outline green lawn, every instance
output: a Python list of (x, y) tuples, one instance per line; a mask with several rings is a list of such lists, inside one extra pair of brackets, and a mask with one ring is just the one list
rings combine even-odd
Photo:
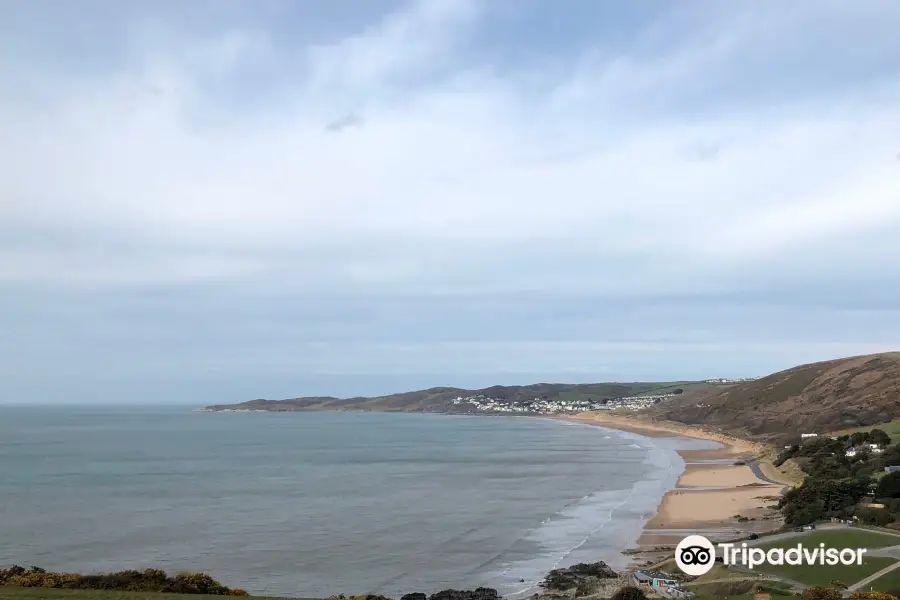
[[(850, 585), (894, 563), (895, 558), (864, 556), (862, 565), (839, 565), (835, 566), (823, 565), (789, 565), (775, 566), (763, 565), (756, 568), (761, 572), (778, 575), (810, 585), (826, 585), (836, 579)], [(854, 530), (820, 531), (786, 540), (782, 540), (758, 546), (764, 550), (775, 548), (792, 548), (801, 542), (805, 548), (813, 548), (824, 542), (826, 548), (863, 548), (872, 549), (896, 545), (900, 545), (900, 537), (870, 531)]]
[[(191, 594), (173, 594), (146, 592), (107, 591), (95, 590), (76, 590), (16, 587), (10, 586), (0, 586), (0, 600), (151, 600), (200, 600), (211, 596)], [(263, 597), (251, 596), (252, 600), (276, 600)]]
[(896, 443), (900, 442), (900, 419), (896, 419), (887, 423), (871, 426), (861, 427), (842, 430), (830, 434), (837, 436), (854, 433), (858, 431), (869, 431), (873, 429), (881, 429), (891, 437), (893, 443)]
[(870, 586), (876, 591), (887, 592), (885, 591), (900, 589), (900, 569), (898, 569), (888, 573), (871, 583)]
[(784, 577), (812, 586), (827, 586), (832, 580), (840, 580), (846, 584), (851, 585), (895, 563), (895, 559), (887, 557), (864, 557), (862, 565), (839, 565), (835, 566), (823, 565), (789, 565), (775, 566), (763, 565), (756, 568), (761, 572)]
[(826, 547), (841, 548), (863, 548), (872, 549), (900, 545), (900, 535), (896, 536), (863, 529), (842, 529), (838, 530), (821, 530), (805, 535), (760, 545), (759, 547), (767, 550), (773, 548), (787, 548), (794, 547), (799, 543), (811, 548), (823, 542)]

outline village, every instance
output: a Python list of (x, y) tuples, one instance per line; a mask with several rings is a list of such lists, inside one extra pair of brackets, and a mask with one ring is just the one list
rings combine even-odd
[(573, 400), (536, 398), (529, 400), (523, 400), (511, 401), (503, 398), (489, 397), (484, 395), (460, 396), (452, 401), (452, 405), (470, 405), (479, 411), (491, 413), (516, 413), (536, 415), (563, 414), (574, 414), (578, 412), (622, 409), (635, 411), (646, 408), (662, 401), (679, 395), (680, 389), (664, 394), (642, 395), (609, 399), (585, 399)]

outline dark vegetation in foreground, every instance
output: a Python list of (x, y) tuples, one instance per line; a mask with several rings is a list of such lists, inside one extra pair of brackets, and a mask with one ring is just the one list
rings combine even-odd
[[(39, 567), (24, 568), (19, 565), (6, 569), (0, 569), (0, 600), (17, 596), (8, 592), (12, 589), (30, 589), (70, 591), (119, 592), (148, 592), (161, 599), (166, 595), (178, 595), (191, 594), (233, 596), (249, 596), (247, 591), (237, 588), (228, 588), (205, 573), (180, 573), (172, 577), (157, 569), (133, 570), (97, 575), (87, 575), (49, 572)], [(500, 600), (497, 590), (487, 588), (478, 588), (473, 591), (447, 589), (433, 594), (429, 597), (421, 593), (405, 594), (401, 600)], [(381, 595), (367, 594), (354, 596), (331, 596), (326, 600), (392, 600)], [(35, 595), (22, 594), (18, 597), (43, 598), (43, 594)], [(58, 594), (47, 597), (63, 597)], [(98, 595), (95, 597), (112, 598)]]
[[(820, 520), (832, 518), (857, 520), (862, 523), (883, 526), (894, 526), (900, 518), (900, 473), (885, 473), (885, 466), (900, 465), (900, 445), (890, 445), (890, 436), (878, 429), (841, 436), (835, 439), (823, 438), (801, 444), (795, 444), (784, 450), (775, 462), (776, 467), (792, 458), (807, 475), (802, 485), (787, 491), (778, 503), (787, 526), (796, 526), (810, 524)], [(881, 453), (873, 453), (868, 444), (874, 444), (883, 449)]]
[[(10, 586), (0, 586), (0, 600), (187, 600), (198, 596), (172, 593), (108, 590), (59, 589), (49, 588), (29, 588)], [(253, 600), (322, 600), (320, 599), (302, 599), (296, 598), (286, 599), (252, 596)]]
[[(97, 575), (49, 572), (37, 567), (25, 568), (15, 566), (8, 569), (0, 569), (0, 600), (15, 598), (69, 598), (117, 600), (139, 600), (153, 596), (154, 600), (173, 600), (166, 596), (188, 594), (249, 596), (243, 589), (231, 589), (221, 584), (208, 575), (201, 573), (183, 573), (170, 577), (163, 571), (155, 569), (133, 570)], [(545, 596), (575, 597), (596, 594), (603, 581), (615, 582), (620, 576), (603, 561), (574, 566), (552, 570), (539, 585)], [(422, 593), (407, 593), (398, 600), (501, 600), (496, 589), (480, 587), (473, 590), (446, 589), (429, 595)], [(346, 596), (342, 594), (331, 596), (324, 600), (392, 600), (384, 596), (372, 594)], [(620, 588), (629, 598), (621, 597), (617, 600), (643, 600), (643, 598), (632, 598), (634, 589)], [(75, 595), (78, 591), (91, 593)]]
[(9, 586), (29, 588), (49, 588), (79, 590), (107, 590), (185, 594), (248, 596), (248, 591), (236, 588), (228, 588), (204, 573), (180, 573), (172, 577), (159, 569), (131, 570), (105, 574), (89, 575), (50, 572), (38, 567), (23, 568), (19, 565), (6, 569), (0, 569), (0, 586)]

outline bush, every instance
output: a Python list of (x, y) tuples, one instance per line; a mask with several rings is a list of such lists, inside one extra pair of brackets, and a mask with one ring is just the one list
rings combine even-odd
[(832, 587), (812, 587), (803, 591), (800, 596), (802, 600), (842, 600), (842, 593), (839, 589)]
[(616, 591), (611, 598), (611, 600), (646, 600), (647, 596), (643, 590), (634, 586), (626, 586)]
[(27, 570), (19, 566), (14, 566), (8, 569), (0, 569), (0, 586), (33, 587), (65, 589), (78, 589), (181, 593), (190, 594), (247, 596), (247, 591), (238, 589), (232, 590), (221, 584), (210, 576), (202, 573), (183, 573), (170, 578), (164, 571), (156, 569), (147, 569), (143, 571), (132, 570), (96, 575), (86, 575), (48, 572), (38, 567), (33, 567)]
[(869, 592), (859, 591), (861, 592), (855, 592), (850, 595), (851, 600), (897, 600), (896, 597), (888, 593), (871, 591)]

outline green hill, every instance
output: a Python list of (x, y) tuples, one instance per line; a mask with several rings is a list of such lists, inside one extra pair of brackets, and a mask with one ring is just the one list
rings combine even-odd
[(655, 416), (692, 425), (709, 425), (733, 433), (763, 439), (779, 439), (794, 437), (803, 432), (820, 433), (885, 424), (900, 416), (900, 352), (845, 358), (799, 366), (752, 381), (742, 383), (723, 389), (704, 389), (687, 391), (683, 396), (650, 410)]

